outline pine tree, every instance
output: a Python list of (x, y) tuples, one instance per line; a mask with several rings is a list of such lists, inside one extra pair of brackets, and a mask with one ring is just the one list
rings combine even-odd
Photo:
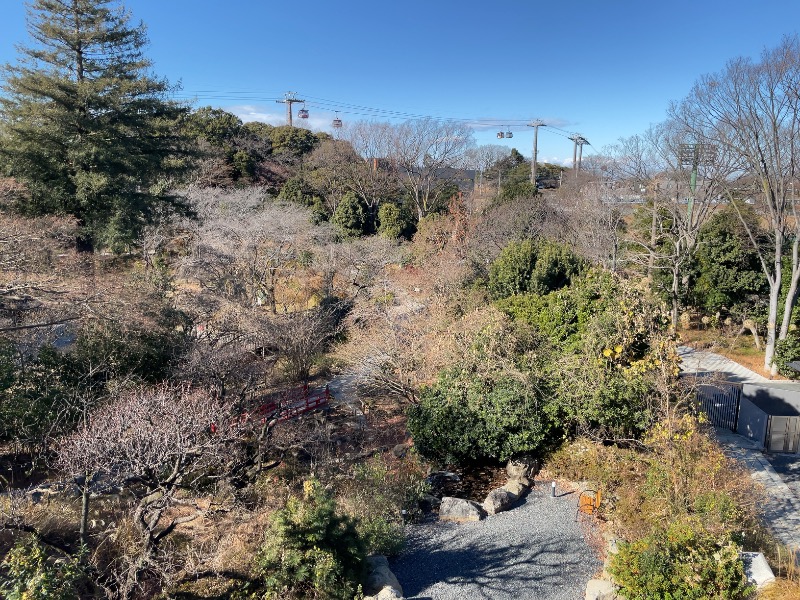
[(186, 109), (168, 98), (171, 88), (167, 82), (150, 74), (152, 63), (142, 54), (147, 41), (144, 24), (130, 25), (130, 12), (110, 0), (34, 0), (28, 9), (28, 28), (34, 44), (22, 48), (19, 63), (3, 67), (3, 93), (0, 97), (0, 170), (26, 184), (30, 196), (15, 206), (26, 215), (61, 214), (74, 216), (82, 229), (82, 240), (89, 248), (100, 245), (119, 250), (134, 243), (143, 226), (166, 209), (182, 207), (176, 198), (165, 192), (168, 180), (182, 164), (177, 152), (180, 147), (172, 125)]

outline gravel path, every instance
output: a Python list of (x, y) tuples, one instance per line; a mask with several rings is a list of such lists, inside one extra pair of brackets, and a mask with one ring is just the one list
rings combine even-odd
[(403, 588), (406, 598), (418, 600), (574, 600), (583, 598), (587, 582), (603, 565), (585, 540), (580, 523), (575, 522), (576, 494), (553, 498), (540, 493), (532, 493), (518, 507), (475, 523), (457, 524), (438, 522), (409, 526), (407, 549), (390, 564)]

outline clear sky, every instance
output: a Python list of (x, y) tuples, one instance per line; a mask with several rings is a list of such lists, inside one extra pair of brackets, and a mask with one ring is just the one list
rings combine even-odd
[[(771, 47), (800, 27), (800, 1), (692, 0), (621, 0), (560, 2), (529, 0), (426, 0), (283, 1), (267, 0), (126, 0), (125, 5), (148, 26), (155, 72), (182, 86), (180, 97), (230, 110), (245, 119), (282, 123), (286, 109), (274, 101), (290, 90), (308, 101), (311, 128), (329, 130), (335, 103), (344, 122), (370, 117), (399, 122), (404, 114), (463, 119), (493, 119), (515, 131), (513, 140), (496, 140), (497, 124), (477, 129), (478, 143), (505, 143), (530, 157), (533, 135), (525, 121), (538, 117), (568, 132), (578, 132), (591, 142), (583, 156), (598, 152), (621, 137), (631, 136), (664, 119), (669, 102), (683, 98), (700, 75), (721, 70), (727, 61), (738, 56), (757, 57), (764, 47)], [(20, 0), (0, 0), (0, 62), (16, 61), (15, 45), (27, 40), (24, 3)], [(571, 162), (572, 144), (560, 130), (539, 130), (539, 161)]]

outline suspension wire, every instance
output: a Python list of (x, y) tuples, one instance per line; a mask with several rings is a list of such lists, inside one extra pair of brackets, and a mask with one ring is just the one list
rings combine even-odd
[[(362, 117), (392, 119), (431, 119), (461, 123), (474, 128), (491, 128), (501, 127), (517, 130), (524, 130), (530, 121), (529, 119), (448, 117), (365, 106), (303, 94), (309, 100), (305, 103), (308, 107)], [(271, 102), (280, 99), (284, 96), (269, 92), (242, 89), (238, 90), (201, 89), (192, 91), (181, 91), (173, 94), (174, 99), (192, 102), (216, 100), (221, 101), (250, 101)], [(555, 125), (545, 124), (544, 131), (569, 139), (574, 134)], [(591, 144), (587, 143), (592, 149), (596, 150)]]

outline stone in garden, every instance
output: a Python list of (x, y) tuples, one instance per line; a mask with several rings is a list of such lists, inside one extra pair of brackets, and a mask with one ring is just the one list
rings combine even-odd
[(499, 488), (490, 491), (482, 505), (487, 514), (492, 515), (508, 510), (518, 498), (518, 496), (503, 488)]
[(408, 447), (403, 444), (397, 444), (392, 450), (393, 455), (397, 458), (401, 459), (405, 457), (408, 451)]
[(392, 571), (385, 556), (379, 555), (372, 555), (367, 558), (368, 575), (364, 584), (365, 600), (372, 598), (375, 600), (387, 600), (399, 598), (403, 598), (403, 591), (401, 585)]
[(404, 600), (404, 596), (395, 589), (389, 586), (385, 586), (377, 595), (369, 596), (365, 596), (363, 600)]
[(744, 565), (745, 572), (748, 582), (755, 584), (758, 589), (762, 589), (766, 585), (775, 581), (775, 577), (763, 553), (751, 552), (741, 552), (740, 555)]
[(439, 519), (443, 521), (451, 521), (461, 523), (479, 521), (485, 518), (486, 514), (483, 508), (475, 502), (463, 499), (451, 497), (443, 497), (439, 509)]
[(455, 473), (447, 471), (436, 471), (431, 473), (425, 478), (428, 483), (434, 484), (445, 481), (451, 481), (456, 482), (460, 481), (460, 477)]
[(505, 490), (519, 498), (527, 494), (530, 489), (530, 486), (524, 484), (517, 480), (512, 480), (504, 484), (501, 489)]
[(420, 498), (418, 503), (421, 509), (425, 511), (431, 511), (440, 506), (441, 500), (437, 497), (430, 494), (423, 494)]
[(588, 582), (585, 594), (585, 600), (615, 600), (618, 598), (614, 584), (610, 581), (594, 579)]
[(533, 478), (538, 469), (538, 462), (535, 460), (512, 459), (507, 463), (506, 470), (509, 480), (514, 481), (519, 481), (530, 488)]

